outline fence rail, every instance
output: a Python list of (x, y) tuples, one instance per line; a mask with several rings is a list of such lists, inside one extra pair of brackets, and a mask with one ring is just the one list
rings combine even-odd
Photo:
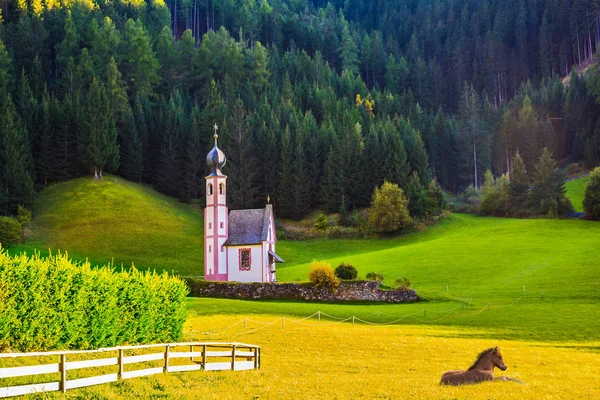
[[(0, 387), (0, 398), (10, 397), (42, 392), (61, 391), (112, 382), (120, 380), (163, 373), (202, 370), (207, 371), (260, 369), (260, 346), (240, 343), (204, 342), (184, 342), (181, 343), (158, 344), (134, 346), (122, 346), (95, 350), (18, 353), (0, 353), (0, 364), (9, 359), (58, 357), (58, 362), (33, 365), (6, 367), (0, 368), (0, 386), (3, 379), (37, 376), (47, 374), (60, 374), (60, 379), (56, 381), (23, 385)], [(118, 371), (84, 378), (68, 379), (68, 371), (80, 370), (88, 368), (109, 367), (118, 366)], [(134, 364), (160, 361), (162, 366), (140, 369), (125, 368)], [(128, 351), (144, 351), (160, 348), (159, 352), (137, 355), (127, 355)], [(113, 354), (106, 358), (92, 359), (79, 359), (105, 353)], [(171, 364), (170, 360), (188, 359), (188, 364)], [(77, 360), (68, 361), (76, 356)]]

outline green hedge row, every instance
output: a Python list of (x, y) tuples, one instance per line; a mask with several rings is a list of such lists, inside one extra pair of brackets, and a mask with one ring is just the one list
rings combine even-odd
[(7, 349), (22, 351), (57, 349), (88, 349), (118, 345), (176, 341), (180, 340), (186, 315), (185, 298), (188, 292), (186, 285), (178, 278), (152, 272), (141, 272), (133, 268), (129, 271), (117, 272), (111, 267), (94, 268), (88, 263), (75, 263), (63, 254), (42, 258), (39, 254), (10, 256), (5, 250), (0, 249), (0, 350)]

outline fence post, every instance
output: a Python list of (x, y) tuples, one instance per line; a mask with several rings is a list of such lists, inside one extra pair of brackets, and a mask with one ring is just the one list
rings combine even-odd
[(167, 344), (165, 348), (164, 359), (164, 372), (167, 373), (169, 372), (169, 345)]
[(355, 324), (355, 316), (352, 317), (352, 323), (354, 327)]
[(207, 346), (205, 345), (203, 345), (202, 358), (202, 368), (204, 371), (206, 367), (207, 353)]
[[(194, 346), (192, 345), (190, 345), (190, 351), (192, 354), (194, 350)], [(193, 353), (190, 357), (190, 361), (193, 362)]]
[(318, 311), (318, 322), (322, 321), (321, 320), (321, 313), (322, 312)]
[(254, 369), (258, 369), (258, 348), (255, 347), (254, 350)]
[(118, 374), (118, 379), (122, 379), (123, 371), (124, 373), (123, 354), (123, 349), (119, 349), (118, 352), (118, 365), (119, 369)]
[(65, 393), (66, 391), (66, 371), (67, 373), (66, 366), (66, 354), (61, 354), (60, 357), (60, 370), (61, 374), (60, 387), (61, 392)]
[(235, 361), (236, 345), (233, 345), (232, 348), (232, 356), (231, 367), (232, 371), (235, 370)]

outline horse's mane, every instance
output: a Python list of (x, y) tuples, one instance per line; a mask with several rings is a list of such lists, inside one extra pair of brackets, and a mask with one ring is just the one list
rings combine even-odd
[(481, 360), (484, 357), (489, 353), (494, 350), (494, 348), (490, 348), (485, 350), (480, 353), (479, 354), (473, 364), (468, 370), (473, 370), (476, 366)]

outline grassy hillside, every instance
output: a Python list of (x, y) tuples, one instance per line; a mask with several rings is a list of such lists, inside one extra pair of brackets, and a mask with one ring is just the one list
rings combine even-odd
[(571, 201), (574, 207), (575, 211), (583, 212), (583, 207), (582, 203), (584, 198), (585, 188), (588, 183), (590, 179), (589, 175), (584, 177), (578, 178), (567, 182), (565, 186), (567, 190), (567, 195)]
[(201, 275), (203, 266), (203, 228), (202, 211), (196, 209), (146, 187), (111, 176), (105, 176), (101, 182), (88, 178), (83, 178), (56, 184), (42, 190), (37, 199), (30, 231), (30, 237), (24, 245), (12, 248), (11, 252), (36, 249), (67, 250), (74, 259), (88, 258), (94, 263), (103, 264), (114, 260), (115, 265), (130, 266), (133, 262), (137, 267), (163, 269), (185, 275)]

